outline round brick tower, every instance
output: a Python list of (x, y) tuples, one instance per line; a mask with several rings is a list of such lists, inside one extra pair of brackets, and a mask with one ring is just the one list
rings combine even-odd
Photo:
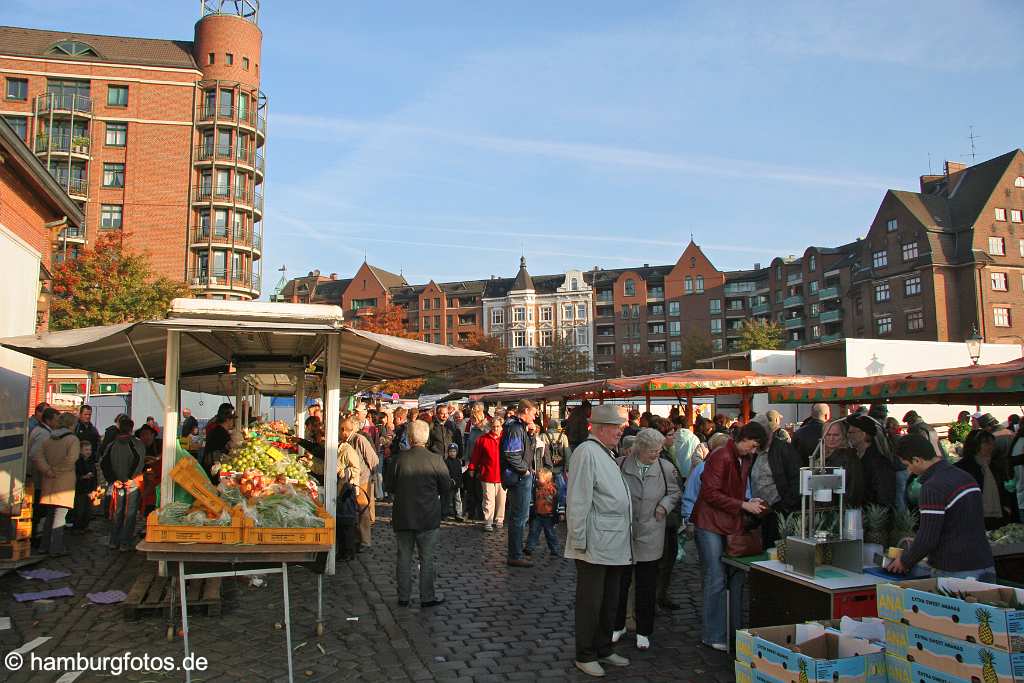
[(262, 33), (258, 25), (259, 0), (202, 0), (202, 18), (196, 23), (193, 56), (203, 75), (197, 86), (194, 126), (196, 135), (193, 157), (193, 175), (189, 235), (189, 283), (196, 296), (239, 299), (257, 298), (260, 294), (263, 202), (262, 186), (265, 170), (264, 148), (266, 137), (266, 96), (259, 90)]

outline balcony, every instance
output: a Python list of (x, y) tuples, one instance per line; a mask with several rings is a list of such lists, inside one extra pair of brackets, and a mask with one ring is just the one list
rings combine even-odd
[(61, 244), (65, 242), (72, 243), (84, 243), (86, 240), (86, 232), (84, 228), (76, 226), (68, 226), (58, 234), (56, 241)]
[(755, 291), (756, 287), (755, 283), (751, 282), (740, 282), (738, 283), (727, 283), (724, 287), (724, 293), (726, 296), (733, 295), (746, 295)]
[(190, 244), (192, 248), (201, 250), (211, 245), (241, 247), (259, 252), (262, 248), (262, 235), (257, 232), (240, 230), (231, 230), (217, 227), (213, 228), (192, 228)]
[(742, 307), (740, 308), (727, 307), (725, 313), (726, 318), (735, 318), (739, 317), (742, 318), (747, 316), (746, 311)]
[(664, 300), (664, 289), (653, 289), (653, 288), (647, 292), (646, 300), (649, 302), (656, 301), (660, 301)]
[(40, 114), (91, 116), (93, 109), (91, 97), (78, 94), (67, 94), (47, 93), (36, 98), (36, 111)]
[(834, 309), (832, 310), (821, 311), (819, 318), (821, 323), (825, 323), (838, 322), (842, 320), (842, 309)]
[(793, 295), (785, 298), (783, 304), (785, 308), (790, 308), (794, 307), (803, 306), (804, 302), (804, 299), (802, 295)]
[(742, 326), (728, 326), (726, 329), (726, 337), (731, 338), (737, 338), (742, 336), (743, 328)]
[(834, 333), (832, 334), (825, 334), (820, 336), (819, 342), (828, 342), (837, 341), (843, 339), (843, 333)]
[(804, 319), (801, 317), (796, 318), (789, 318), (784, 321), (784, 328), (788, 330), (797, 329), (802, 329), (805, 325)]
[(257, 192), (246, 191), (240, 186), (233, 188), (229, 186), (201, 186), (194, 189), (193, 194), (193, 203), (200, 204), (207, 204), (212, 203), (239, 206), (251, 208), (262, 217), (263, 210), (263, 195)]
[(70, 177), (64, 173), (56, 172), (51, 169), (51, 174), (59, 185), (65, 190), (72, 199), (83, 201), (88, 200), (89, 193), (88, 182), (86, 178), (76, 177)]
[(614, 319), (615, 315), (614, 308), (611, 306), (597, 306), (595, 315), (596, 319)]
[(784, 346), (785, 349), (790, 350), (797, 349), (805, 343), (801, 340), (787, 340)]
[(204, 290), (216, 289), (243, 290), (250, 292), (254, 292), (258, 295), (260, 288), (260, 275), (249, 272), (232, 273), (225, 270), (191, 269), (188, 273), (188, 281), (192, 288)]
[(786, 279), (786, 285), (792, 285), (801, 284), (803, 281), (803, 277), (802, 273), (795, 273), (793, 274), (789, 274)]
[(265, 156), (261, 151), (250, 145), (241, 146), (204, 144), (195, 147), (195, 162), (208, 162), (219, 161), (246, 166), (255, 170), (262, 176), (265, 170)]
[(87, 136), (55, 135), (47, 135), (43, 134), (36, 137), (34, 148), (36, 154), (42, 156), (56, 154), (65, 154), (84, 159), (88, 159), (90, 155), (91, 139)]
[(598, 304), (604, 303), (609, 304), (613, 303), (613, 295), (612, 291), (608, 290), (604, 290), (597, 293), (596, 300)]
[(839, 289), (838, 285), (819, 289), (818, 294), (819, 300), (826, 300), (839, 298)]
[(204, 104), (199, 107), (197, 114), (197, 122), (201, 127), (215, 124), (234, 123), (255, 130), (260, 137), (265, 138), (267, 121), (265, 114), (265, 106), (255, 106), (239, 107), (232, 105), (221, 104), (210, 106)]
[(758, 304), (751, 307), (751, 314), (755, 316), (766, 315), (770, 313), (770, 304), (766, 303)]

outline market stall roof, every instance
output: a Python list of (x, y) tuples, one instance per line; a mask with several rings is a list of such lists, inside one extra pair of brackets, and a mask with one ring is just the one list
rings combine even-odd
[[(0, 339), (0, 345), (40, 359), (87, 370), (128, 377), (146, 376), (159, 381), (165, 372), (167, 330), (181, 330), (180, 373), (184, 387), (198, 377), (226, 377), (232, 368), (251, 368), (256, 375), (286, 375), (313, 364), (322, 356), (329, 335), (340, 335), (342, 349), (341, 376), (354, 384), (361, 380), (404, 379), (447, 370), (489, 354), (352, 329), (342, 325), (343, 313), (338, 306), (187, 299), (174, 299), (167, 319), (85, 328)], [(281, 387), (279, 380), (268, 376), (266, 385)]]
[(680, 398), (688, 394), (702, 396), (715, 394), (762, 393), (777, 385), (791, 385), (817, 381), (820, 377), (801, 375), (770, 375), (747, 370), (707, 369), (694, 369), (684, 371), (551, 385), (536, 389), (521, 389), (495, 393), (472, 395), (472, 399), (511, 400), (522, 398), (550, 399), (555, 398), (583, 398), (652, 396), (666, 396)]
[(1003, 363), (882, 375), (871, 377), (823, 378), (810, 384), (775, 387), (769, 390), (769, 400), (774, 403), (845, 403), (884, 402), (896, 400), (918, 403), (954, 404), (960, 402), (977, 402), (989, 405), (1018, 405), (1024, 402), (1024, 358)]

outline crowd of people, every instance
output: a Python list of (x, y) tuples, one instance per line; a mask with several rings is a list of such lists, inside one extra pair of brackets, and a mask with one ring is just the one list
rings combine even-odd
[[(396, 538), (396, 576), (399, 606), (411, 605), (413, 566), (419, 561), (419, 605), (426, 609), (445, 602), (435, 588), (435, 563), (442, 522), (479, 525), (482, 533), (506, 532), (506, 564), (517, 570), (530, 570), (539, 556), (542, 537), (550, 557), (573, 559), (577, 576), (575, 605), (576, 667), (590, 676), (604, 676), (606, 666), (628, 667), (630, 660), (614, 651), (626, 635), (628, 596), (632, 588), (637, 649), (651, 648), (657, 612), (681, 609), (669, 597), (673, 569), (688, 541), (694, 541), (703, 579), (702, 644), (723, 652), (729, 648), (727, 625), (741, 623), (744, 573), (728, 571), (723, 558), (761, 553), (781, 537), (779, 519), (800, 510), (799, 469), (808, 466), (844, 467), (846, 474), (845, 504), (850, 508), (879, 507), (920, 512), (920, 530), (890, 570), (904, 573), (926, 558), (933, 575), (994, 577), (993, 559), (984, 531), (1020, 519), (1024, 508), (1024, 430), (1017, 415), (1002, 423), (988, 413), (960, 413), (945, 440), (913, 410), (896, 420), (883, 404), (859, 407), (834, 420), (827, 405), (817, 403), (801, 426), (783, 426), (781, 414), (771, 409), (744, 424), (721, 414), (709, 419), (674, 408), (667, 417), (583, 401), (562, 422), (541, 414), (536, 403), (523, 399), (515, 407), (486, 409), (480, 402), (461, 410), (440, 404), (431, 410), (379, 409), (363, 404), (339, 416), (337, 544), (340, 559), (349, 560), (371, 545), (377, 503), (393, 503), (391, 526)], [(101, 434), (93, 424), (90, 406), (66, 414), (40, 403), (31, 421), (28, 479), (37, 492), (38, 534), (34, 541), (41, 553), (64, 554), (64, 532), (86, 533), (98, 486), (112, 524), (108, 546), (124, 551), (132, 547), (138, 515), (152, 509), (158, 480), (161, 429), (151, 417), (137, 431), (130, 417), (122, 414)], [(231, 404), (223, 404), (203, 428), (186, 410), (178, 433), (202, 444), (199, 460), (215, 480), (215, 463), (229, 449), (237, 417)], [(324, 482), (325, 430), (322, 408), (310, 406), (303, 438), (292, 437), (312, 459), (314, 477)], [(564, 521), (564, 548), (557, 529)]]

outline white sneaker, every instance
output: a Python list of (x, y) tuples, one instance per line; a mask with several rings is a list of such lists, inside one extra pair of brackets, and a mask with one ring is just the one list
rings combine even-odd
[(608, 656), (598, 659), (603, 664), (607, 664), (618, 667), (622, 667), (629, 666), (630, 662), (629, 659), (615, 653), (613, 653)]
[(622, 630), (613, 630), (611, 639), (613, 643), (618, 643), (621, 638), (628, 632), (624, 627)]
[(728, 652), (728, 645), (721, 643), (704, 643), (706, 646), (718, 651), (724, 652)]
[(638, 650), (648, 650), (650, 647), (650, 642), (648, 637), (643, 635), (637, 634), (636, 646)]
[(495, 525), (495, 528), (499, 529), (503, 528), (503, 521), (497, 521)]
[(586, 663), (575, 661), (574, 663), (577, 669), (586, 674), (593, 677), (604, 677), (606, 674), (604, 668), (597, 662), (586, 662)]

